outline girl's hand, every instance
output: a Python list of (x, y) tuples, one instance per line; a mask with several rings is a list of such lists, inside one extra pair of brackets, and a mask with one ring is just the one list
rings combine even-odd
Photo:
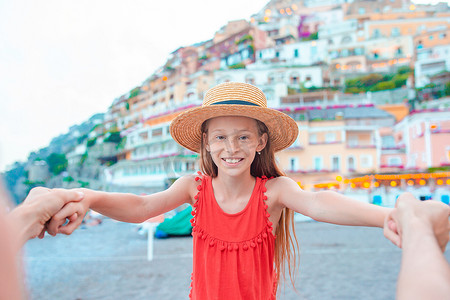
[(387, 217), (385, 221), (384, 232), (385, 236), (401, 249), (402, 245), (402, 236), (409, 230), (414, 230), (409, 227), (419, 224), (418, 225), (428, 228), (434, 235), (442, 251), (445, 251), (445, 248), (449, 240), (450, 224), (449, 220), (450, 212), (450, 207), (443, 203), (436, 201), (430, 200), (422, 202), (418, 200), (410, 193), (403, 193), (398, 199), (396, 203), (396, 207)]
[[(72, 202), (68, 203), (58, 212), (54, 215), (49, 222), (46, 227), (47, 231), (50, 235), (54, 236), (58, 233), (69, 235), (81, 224), (89, 208), (88, 196), (85, 196), (82, 201), (76, 202)], [(76, 189), (75, 191), (81, 192), (86, 194), (84, 190), (80, 189)], [(68, 224), (64, 225), (67, 221), (68, 219)]]

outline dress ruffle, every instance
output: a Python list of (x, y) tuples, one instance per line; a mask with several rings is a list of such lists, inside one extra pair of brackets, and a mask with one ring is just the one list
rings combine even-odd
[[(212, 247), (216, 246), (222, 251), (228, 250), (229, 251), (235, 251), (242, 250), (246, 251), (251, 248), (256, 248), (258, 244), (260, 244), (267, 240), (269, 234), (272, 234), (276, 239), (276, 237), (273, 233), (273, 224), (270, 220), (270, 215), (267, 210), (269, 206), (264, 202), (264, 207), (266, 215), (267, 227), (262, 230), (259, 234), (251, 239), (243, 241), (237, 242), (229, 242), (218, 239), (215, 237), (208, 234), (204, 229), (200, 228), (196, 225), (197, 213), (197, 208), (201, 200), (201, 192), (203, 189), (204, 175), (200, 172), (198, 172), (199, 177), (198, 175), (195, 179), (196, 181), (200, 181), (200, 183), (197, 187), (198, 193), (194, 196), (195, 202), (193, 205), (193, 209), (191, 213), (193, 217), (191, 220), (192, 228), (192, 236), (197, 236), (204, 240), (208, 245)], [(266, 176), (262, 176), (261, 178), (263, 182), (262, 191), (263, 192), (262, 199), (266, 202), (268, 197), (264, 194), (268, 189), (264, 186), (268, 179)]]

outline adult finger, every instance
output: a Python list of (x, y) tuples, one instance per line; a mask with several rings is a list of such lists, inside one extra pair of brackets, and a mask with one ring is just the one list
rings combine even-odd
[(57, 234), (58, 232), (59, 227), (63, 225), (66, 221), (66, 219), (70, 217), (76, 213), (78, 213), (77, 203), (73, 202), (71, 202), (67, 204), (60, 210), (55, 214), (53, 216), (48, 224), (47, 229), (48, 233), (52, 235), (53, 236)]
[(45, 230), (46, 232), (45, 226), (44, 228), (40, 233), (38, 236), (39, 239), (43, 239), (45, 235)]
[(393, 231), (389, 228), (387, 226), (385, 227), (383, 232), (385, 237), (389, 240), (395, 245), (400, 248), (401, 248), (401, 240), (400, 235)]
[(396, 222), (393, 220), (388, 220), (388, 223), (387, 224), (389, 229), (395, 233), (398, 234), (398, 230)]
[(401, 237), (398, 231), (399, 229), (395, 220), (396, 214), (396, 210), (394, 210), (390, 212), (390, 214), (386, 217), (385, 221), (383, 231), (385, 237), (398, 247), (401, 247)]
[(77, 217), (78, 219), (78, 213), (75, 213), (68, 218), (69, 222), (73, 222), (76, 221)]
[(74, 230), (78, 228), (81, 223), (82, 223), (83, 219), (82, 215), (78, 215), (80, 216), (74, 221), (70, 221), (67, 225), (60, 227), (58, 232), (63, 234), (70, 235)]

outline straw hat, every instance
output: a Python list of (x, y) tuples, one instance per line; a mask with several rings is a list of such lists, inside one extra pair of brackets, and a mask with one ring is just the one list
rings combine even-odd
[(269, 138), (274, 151), (278, 151), (289, 147), (296, 139), (298, 135), (298, 127), (295, 121), (287, 115), (279, 111), (267, 107), (267, 101), (263, 92), (258, 88), (250, 84), (235, 82), (227, 82), (218, 85), (207, 91), (204, 98), (202, 106), (191, 109), (177, 116), (172, 122), (170, 128), (170, 132), (174, 140), (184, 147), (195, 152), (200, 152), (202, 134), (201, 131), (201, 126), (203, 122), (214, 117), (227, 116), (244, 116), (259, 120), (267, 126), (269, 133)]

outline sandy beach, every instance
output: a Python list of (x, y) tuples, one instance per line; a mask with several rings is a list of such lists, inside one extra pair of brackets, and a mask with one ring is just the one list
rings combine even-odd
[[(79, 229), (70, 236), (48, 236), (41, 240), (32, 240), (26, 246), (24, 254), (26, 281), (29, 291), (30, 299), (39, 300), (56, 299), (60, 300), (141, 299), (188, 299), (190, 276), (192, 269), (192, 237), (183, 237), (154, 241), (154, 261), (147, 261), (147, 238), (136, 231), (136, 225), (105, 219), (101, 225)], [(371, 228), (338, 226), (311, 221), (296, 223), (296, 231), (301, 249), (300, 267), (297, 275), (296, 292), (288, 282), (277, 298), (282, 300), (351, 299), (379, 300), (395, 298), (395, 284), (400, 266), (401, 251), (384, 238), (381, 229)], [(446, 257), (450, 262), (450, 250), (446, 250)]]

